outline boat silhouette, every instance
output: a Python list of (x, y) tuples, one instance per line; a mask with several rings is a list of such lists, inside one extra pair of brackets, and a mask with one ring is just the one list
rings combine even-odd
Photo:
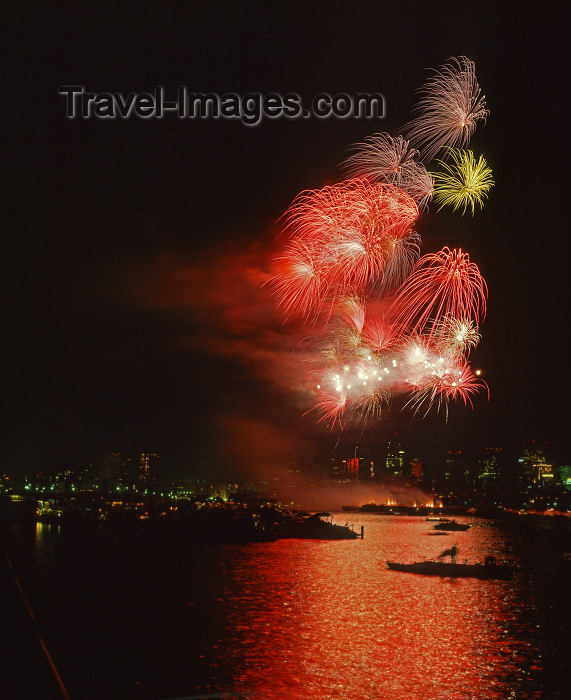
[[(474, 564), (460, 563), (456, 561), (458, 550), (458, 546), (454, 545), (449, 549), (445, 550), (436, 559), (409, 564), (387, 561), (388, 568), (392, 570), (417, 574), (446, 577), (469, 577), (481, 579), (499, 579), (508, 580), (514, 575), (512, 567), (504, 563), (498, 563), (494, 556), (488, 556), (483, 563), (479, 562)], [(445, 557), (450, 557), (450, 561), (444, 561)]]

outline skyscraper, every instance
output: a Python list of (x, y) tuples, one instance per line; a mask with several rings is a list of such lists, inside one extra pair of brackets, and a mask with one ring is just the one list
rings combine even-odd
[(500, 476), (500, 467), (502, 452), (502, 448), (498, 447), (486, 447), (483, 454), (478, 461), (478, 472), (477, 479), (479, 487), (488, 488), (497, 484)]
[(138, 471), (139, 483), (147, 485), (156, 485), (158, 482), (158, 467), (159, 455), (155, 453), (141, 453), (139, 457), (139, 473)]
[(398, 477), (408, 477), (406, 466), (406, 453), (403, 445), (397, 440), (392, 440), (387, 443), (386, 470), (393, 476)]
[(355, 483), (362, 482), (370, 482), (374, 480), (375, 473), (373, 460), (369, 454), (363, 456), (359, 455), (359, 447), (355, 447), (354, 456), (344, 459), (340, 457), (331, 459), (329, 471), (329, 478), (332, 480)]
[(416, 458), (412, 458), (410, 461), (410, 469), (412, 482), (413, 481), (418, 483), (422, 481), (423, 477), (423, 472), (422, 463), (420, 459)]

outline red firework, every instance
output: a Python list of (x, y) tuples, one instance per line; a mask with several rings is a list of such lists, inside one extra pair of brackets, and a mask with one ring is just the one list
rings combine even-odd
[(340, 310), (342, 311), (345, 322), (358, 333), (362, 333), (366, 315), (366, 306), (358, 298), (350, 297), (343, 300), (340, 305)]
[(373, 352), (377, 353), (388, 350), (392, 348), (401, 341), (403, 330), (402, 328), (393, 324), (389, 324), (383, 316), (377, 315), (375, 316), (367, 317), (362, 333), (363, 342), (367, 344)]
[(411, 332), (422, 333), (426, 327), (429, 331), (429, 337), (436, 333), (439, 326), (446, 317), (471, 320), (478, 326), (479, 320), (485, 316), (487, 291), (487, 286), (476, 265), (470, 262), (469, 255), (460, 249), (454, 251), (445, 246), (440, 252), (423, 256), (414, 267), (411, 274), (398, 292), (390, 311), (394, 321), (410, 328)]
[[(326, 389), (321, 392), (319, 398), (310, 410), (315, 410), (319, 415), (318, 423), (325, 421), (331, 421), (331, 429), (333, 429), (337, 421), (342, 429), (341, 419), (347, 403), (347, 396), (344, 390), (338, 391), (330, 389)], [(306, 415), (307, 411), (302, 415)]]
[(303, 192), (294, 201), (285, 215), (286, 227), (290, 234), (291, 242), (280, 260), (281, 266), (273, 280), (278, 303), (290, 313), (296, 313), (307, 318), (312, 313), (317, 315), (326, 302), (333, 303), (341, 297), (353, 294), (365, 295), (381, 280), (385, 286), (400, 282), (395, 272), (403, 267), (393, 263), (395, 259), (408, 263), (418, 247), (411, 228), (419, 213), (415, 200), (396, 186), (354, 179), (318, 190)]
[(448, 155), (451, 149), (466, 145), (479, 122), (485, 123), (488, 113), (475, 76), (474, 63), (463, 56), (445, 64), (425, 83), (415, 119), (406, 126), (407, 134), (395, 138), (386, 133), (376, 133), (355, 146), (353, 155), (343, 164), (351, 179), (324, 188), (300, 192), (283, 217), (288, 238), (271, 280), (277, 301), (288, 317), (297, 315), (317, 326), (316, 353), (312, 353), (315, 399), (312, 411), (331, 425), (354, 419), (365, 422), (379, 419), (394, 392), (407, 394), (414, 411), (446, 408), (456, 398), (470, 405), (472, 396), (487, 384), (475, 376), (466, 361), (479, 340), (479, 323), (486, 313), (487, 288), (478, 268), (463, 251), (446, 248), (420, 258), (421, 237), (412, 229), (420, 211), (426, 209), (434, 194), (434, 179), (424, 165), (442, 150)]
[(446, 401), (461, 398), (465, 404), (470, 403), (471, 406), (471, 396), (477, 393), (482, 386), (486, 388), (489, 396), (488, 386), (484, 380), (477, 378), (467, 362), (459, 363), (459, 368), (456, 373), (449, 376), (441, 383), (439, 390), (443, 397)]
[(298, 240), (292, 240), (283, 254), (275, 262), (276, 273), (271, 280), (277, 299), (287, 315), (299, 315), (307, 319), (313, 314), (317, 316), (329, 292), (330, 282), (327, 276), (327, 267), (315, 247), (306, 242)]
[(471, 397), (477, 393), (483, 387), (488, 388), (487, 384), (482, 380), (476, 377), (467, 362), (459, 361), (452, 358), (441, 358), (442, 366), (434, 371), (427, 372), (422, 380), (410, 387), (413, 395), (410, 401), (415, 408), (416, 413), (424, 403), (426, 407), (426, 414), (436, 402), (438, 410), (443, 402), (447, 408), (450, 400), (461, 399), (465, 405), (469, 404), (473, 407)]

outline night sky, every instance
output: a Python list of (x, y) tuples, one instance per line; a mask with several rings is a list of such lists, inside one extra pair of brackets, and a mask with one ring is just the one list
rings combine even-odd
[[(357, 443), (372, 443), (397, 430), (422, 454), (442, 446), (509, 445), (525, 439), (548, 440), (556, 460), (569, 464), (568, 411), (569, 96), (569, 38), (567, 21), (553, 7), (509, 2), (497, 7), (463, 3), (372, 3), (236, 3), (121, 4), (108, 8), (55, 4), (55, 8), (20, 2), (7, 12), (4, 119), (5, 155), (3, 400), (5, 406), (4, 471), (21, 474), (66, 463), (80, 465), (99, 452), (152, 450), (161, 453), (165, 475), (183, 478), (243, 477), (271, 465), (312, 465)], [(421, 421), (397, 409), (369, 434), (337, 434), (308, 414), (309, 399), (297, 390), (295, 352), (266, 284), (271, 262), (280, 246), (278, 220), (298, 192), (338, 181), (349, 146), (378, 131), (399, 135), (430, 69), (462, 54), (473, 60), (490, 115), (471, 140), (471, 147), (488, 160), (496, 179), (487, 203), (474, 217), (434, 208), (417, 224), (425, 253), (446, 246), (463, 248), (478, 265), (489, 287), (488, 310), (472, 365), (482, 367), (491, 396), (478, 395), (473, 410), (454, 403), (447, 422), (443, 412)], [(319, 92), (380, 92), (386, 99), (385, 119), (265, 119), (256, 127), (229, 120), (127, 119), (67, 119), (61, 85), (81, 85), (90, 92), (152, 92), (157, 85), (174, 95), (178, 86), (213, 93), (299, 93), (307, 102)]]

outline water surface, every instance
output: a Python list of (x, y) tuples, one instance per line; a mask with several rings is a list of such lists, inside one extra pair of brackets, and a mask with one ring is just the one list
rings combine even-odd
[[(571, 566), (562, 555), (571, 549), (569, 525), (551, 522), (517, 523), (465, 518), (474, 523), (470, 531), (431, 536), (432, 523), (415, 517), (336, 513), (335, 522), (365, 525), (365, 540), (333, 541), (290, 540), (242, 545), (198, 544), (106, 528), (80, 531), (46, 525), (12, 526), (3, 539), (54, 660), (73, 700), (146, 698), (154, 700), (233, 693), (232, 697), (256, 700), (333, 699), (356, 700), (480, 700), (512, 698), (565, 698), (571, 682), (566, 666), (569, 644)], [(518, 566), (513, 581), (428, 577), (387, 570), (386, 559), (408, 562), (432, 557), (456, 542), (460, 560), (481, 561), (490, 554)], [(46, 677), (36, 697), (57, 697)], [(19, 685), (13, 675), (4, 685), (6, 698)], [(17, 623), (22, 629), (28, 624), (23, 616)]]

